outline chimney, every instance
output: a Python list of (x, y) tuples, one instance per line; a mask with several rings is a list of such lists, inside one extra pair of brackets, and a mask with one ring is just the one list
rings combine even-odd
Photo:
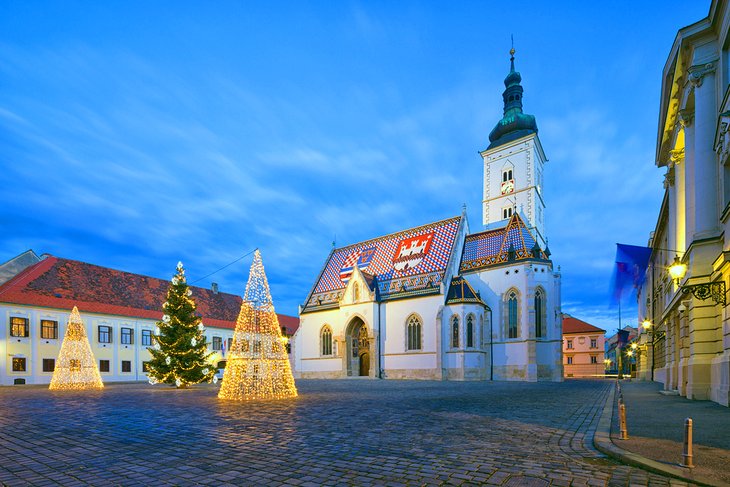
[(218, 283), (212, 282), (211, 285), (211, 289), (214, 294), (218, 294)]

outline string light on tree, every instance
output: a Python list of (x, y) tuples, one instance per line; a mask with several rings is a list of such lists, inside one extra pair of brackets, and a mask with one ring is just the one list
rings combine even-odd
[(166, 302), (162, 305), (164, 313), (156, 328), (153, 338), (154, 344), (149, 350), (152, 356), (149, 365), (148, 375), (150, 384), (163, 383), (173, 385), (179, 388), (185, 388), (192, 384), (204, 382), (216, 382), (215, 370), (211, 370), (209, 361), (214, 354), (207, 351), (207, 344), (201, 319), (196, 313), (196, 304), (192, 297), (192, 291), (187, 284), (183, 264), (179, 262), (167, 294)]
[(288, 358), (285, 344), (274, 308), (260, 253), (256, 250), (237, 323), (232, 344), (224, 374), (223, 382), (218, 397), (222, 399), (240, 400), (261, 399), (275, 399), (297, 397), (297, 391)]
[(75, 305), (68, 320), (67, 328), (55, 366), (49, 389), (54, 390), (71, 390), (100, 389), (104, 388), (94, 355), (91, 349), (83, 322)]

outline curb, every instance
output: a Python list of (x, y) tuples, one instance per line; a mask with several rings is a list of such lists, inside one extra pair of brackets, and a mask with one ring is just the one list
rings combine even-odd
[(601, 452), (623, 463), (634, 466), (656, 473), (690, 482), (699, 485), (711, 487), (730, 487), (730, 484), (723, 483), (692, 475), (690, 469), (676, 467), (647, 458), (635, 453), (627, 451), (615, 445), (611, 439), (610, 435), (613, 412), (613, 406), (615, 394), (615, 387), (611, 387), (599, 421), (593, 440), (594, 446)]

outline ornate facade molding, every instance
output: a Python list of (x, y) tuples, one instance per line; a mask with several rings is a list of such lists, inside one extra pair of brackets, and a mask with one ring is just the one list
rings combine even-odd
[(720, 157), (721, 162), (728, 161), (730, 154), (730, 111), (721, 114), (718, 122), (716, 146), (715, 148), (717, 153)]
[(689, 77), (688, 76), (689, 81), (695, 89), (702, 86), (703, 80), (706, 75), (713, 73), (716, 69), (716, 65), (713, 61), (705, 64), (692, 66), (688, 69)]
[(684, 148), (669, 151), (670, 153), (670, 163), (672, 167), (682, 163), (685, 157), (685, 152)]
[(694, 118), (694, 110), (686, 109), (681, 109), (678, 113), (677, 123), (683, 128), (691, 126), (693, 122)]
[(670, 186), (674, 186), (675, 182), (675, 173), (674, 166), (670, 166), (664, 176), (664, 179), (663, 183), (664, 189), (668, 189)]

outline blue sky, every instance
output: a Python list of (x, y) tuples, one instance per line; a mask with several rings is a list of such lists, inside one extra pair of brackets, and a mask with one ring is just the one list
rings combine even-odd
[[(541, 140), (549, 160), (545, 171), (546, 223), (550, 248), (563, 276), (563, 310), (603, 328), (616, 329), (617, 314), (608, 307), (608, 289), (617, 242), (643, 245), (654, 226), (663, 192), (662, 171), (654, 166), (661, 71), (678, 29), (707, 16), (710, 1), (568, 2), (53, 2), (4, 2), (0, 15), (0, 262), (29, 250), (168, 279), (181, 259), (192, 282), (260, 247), (278, 312), (296, 315), (336, 239), (339, 246), (456, 215), (466, 202), (471, 231), (480, 231), (482, 161), (477, 152), (488, 146), (488, 134), (502, 114), (502, 82), (509, 69), (510, 34), (515, 35), (516, 65), (523, 78), (525, 111), (536, 116)], [(243, 294), (250, 256), (197, 284), (218, 282), (222, 291)], [(624, 319), (637, 320), (629, 309)]]

